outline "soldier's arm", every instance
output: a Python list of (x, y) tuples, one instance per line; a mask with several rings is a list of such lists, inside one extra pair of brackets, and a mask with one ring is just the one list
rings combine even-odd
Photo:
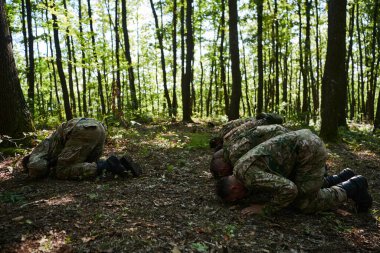
[(298, 191), (297, 186), (291, 181), (286, 178), (279, 175), (269, 173), (262, 170), (258, 168), (250, 168), (244, 176), (244, 184), (253, 196), (253, 199), (255, 193), (261, 192), (268, 193), (271, 197), (268, 202), (264, 204), (262, 208), (262, 212), (266, 214), (273, 213), (287, 206), (296, 198)]

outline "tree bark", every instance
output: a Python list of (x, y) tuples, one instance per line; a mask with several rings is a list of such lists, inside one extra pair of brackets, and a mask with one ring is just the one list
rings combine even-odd
[(172, 37), (173, 55), (173, 102), (172, 107), (173, 105), (173, 114), (176, 118), (178, 110), (178, 103), (176, 90), (177, 64), (177, 0), (173, 0), (173, 17), (172, 21), (173, 25)]
[(126, 4), (126, 0), (122, 0), (122, 25), (124, 38), (125, 50), (125, 56), (127, 60), (128, 64), (128, 75), (130, 91), (131, 99), (131, 106), (133, 110), (137, 110), (138, 108), (138, 104), (135, 85), (135, 80), (133, 66), (130, 49), (129, 37), (127, 25), (127, 15)]
[(345, 70), (346, 42), (346, 9), (347, 1), (331, 0), (328, 3), (328, 41), (326, 59), (324, 74), (322, 82), (321, 128), (320, 134), (323, 139), (330, 141), (337, 139), (338, 133), (338, 117), (337, 105), (340, 101), (335, 98), (342, 97), (341, 91), (342, 92), (341, 86), (347, 85), (347, 76)]
[(257, 108), (257, 112), (255, 113), (261, 113), (263, 110), (263, 88), (264, 84), (263, 71), (263, 41), (262, 43), (263, 35), (263, 0), (258, 0), (256, 1), (257, 5), (257, 15), (258, 25), (257, 23), (258, 29), (257, 39), (258, 63), (258, 83)]
[(27, 23), (28, 39), (28, 49), (29, 63), (27, 71), (28, 89), (28, 101), (29, 109), (33, 117), (34, 113), (34, 102), (35, 90), (34, 92), (35, 86), (35, 74), (34, 53), (34, 39), (32, 21), (32, 9), (30, 0), (26, 0)]
[(150, 2), (155, 22), (156, 34), (159, 44), (159, 46), (161, 54), (161, 62), (163, 78), (164, 91), (164, 95), (168, 106), (169, 117), (173, 116), (172, 115), (172, 105), (167, 85), (166, 68), (164, 51), (163, 44), (163, 35), (161, 31), (160, 31), (157, 14), (154, 5), (153, 0), (150, 0)]
[(231, 100), (228, 117), (229, 120), (239, 119), (239, 108), (241, 96), (241, 77), (240, 64), (239, 47), (238, 24), (238, 15), (237, 0), (228, 0), (229, 10), (229, 29), (230, 51), (231, 62), (232, 82), (232, 87)]
[(194, 41), (193, 37), (192, 16), (193, 0), (187, 0), (186, 13), (186, 28), (187, 32), (186, 41), (186, 70), (182, 87), (182, 97), (183, 117), (182, 122), (192, 122), (191, 115), (191, 102), (190, 87), (192, 80), (193, 76), (192, 67), (192, 62), (194, 55)]
[(0, 0), (0, 39), (0, 64), (0, 90), (1, 88), (0, 97), (0, 135), (7, 135), (16, 138), (23, 137), (23, 133), (34, 131), (34, 128), (31, 115), (29, 111), (21, 89), (20, 81), (18, 77), (17, 69), (13, 55), (12, 44), (12, 39), (10, 35), (9, 28), (7, 20), (4, 0)]
[[(59, 38), (59, 33), (58, 29), (59, 29), (57, 21), (57, 16), (56, 16), (53, 11), (52, 15), (53, 25), (54, 38), (54, 42), (56, 51), (56, 61), (57, 69), (61, 84), (62, 92), (64, 103), (65, 112), (66, 116), (66, 120), (69, 120), (73, 118), (70, 103), (68, 91), (66, 81), (62, 63), (62, 57)], [(53, 8), (55, 8), (55, 4), (53, 1)]]
[(91, 38), (92, 45), (93, 51), (94, 62), (96, 63), (97, 78), (98, 84), (98, 94), (100, 98), (101, 106), (101, 111), (103, 115), (106, 114), (106, 110), (104, 97), (103, 90), (102, 79), (100, 71), (100, 69), (98, 61), (96, 49), (95, 34), (93, 27), (92, 12), (90, 1), (91, 0), (87, 0), (88, 6), (88, 12), (90, 24)]

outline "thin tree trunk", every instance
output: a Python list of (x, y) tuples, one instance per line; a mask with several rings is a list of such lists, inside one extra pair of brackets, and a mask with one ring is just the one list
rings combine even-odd
[(360, 83), (359, 87), (360, 87), (361, 112), (365, 115), (366, 115), (366, 109), (364, 95), (364, 80), (363, 61), (362, 43), (361, 38), (361, 31), (359, 19), (359, 3), (357, 3), (356, 6), (356, 22), (358, 41), (359, 56), (360, 76)]
[(373, 18), (372, 42), (371, 49), (371, 54), (372, 58), (370, 64), (370, 70), (369, 74), (370, 74), (368, 87), (369, 87), (367, 91), (367, 114), (369, 122), (374, 120), (374, 109), (375, 97), (376, 85), (375, 72), (376, 52), (376, 44), (377, 32), (378, 12), (379, 0), (376, 0), (375, 2)]
[(257, 113), (261, 113), (263, 110), (263, 88), (264, 84), (263, 71), (263, 41), (262, 43), (263, 37), (263, 0), (258, 0), (257, 2), (256, 0), (257, 6), (257, 13), (258, 25), (257, 23), (258, 29), (257, 39), (258, 63), (258, 88), (257, 107)]
[(193, 37), (192, 16), (193, 0), (187, 0), (186, 13), (186, 28), (187, 32), (186, 41), (186, 70), (182, 87), (182, 97), (183, 117), (182, 122), (192, 122), (191, 115), (191, 101), (190, 86), (193, 78), (192, 67), (192, 62), (194, 55), (194, 41)]
[[(76, 114), (76, 105), (74, 87), (73, 77), (72, 56), (71, 44), (70, 42), (69, 29), (67, 26), (65, 38), (66, 38), (66, 45), (68, 52), (67, 51), (68, 57), (68, 64), (67, 62), (68, 68), (69, 88), (70, 94), (71, 106), (73, 113), (74, 117)], [(66, 14), (66, 18), (67, 16), (67, 7), (66, 0), (63, 0), (63, 3)]]
[(166, 68), (164, 51), (163, 44), (163, 35), (159, 27), (158, 19), (154, 5), (153, 0), (150, 0), (150, 2), (155, 22), (156, 31), (156, 35), (159, 43), (159, 46), (161, 54), (161, 61), (163, 78), (164, 94), (168, 107), (169, 117), (173, 116), (172, 115), (172, 105), (167, 85)]
[(238, 15), (237, 0), (228, 0), (229, 10), (229, 29), (230, 51), (231, 62), (232, 80), (232, 87), (231, 100), (228, 117), (229, 120), (239, 119), (239, 108), (241, 96), (241, 76), (240, 65), (239, 48), (238, 25)]
[[(54, 36), (54, 40), (56, 52), (56, 63), (59, 76), (61, 84), (62, 91), (64, 103), (65, 112), (66, 116), (66, 120), (69, 120), (73, 118), (72, 112), (71, 110), (68, 91), (64, 72), (62, 64), (62, 58), (60, 45), (59, 38), (59, 33), (58, 29), (59, 29), (57, 21), (57, 17), (53, 11), (52, 15), (53, 25)], [(55, 4), (53, 1), (53, 8), (55, 8)]]
[(173, 114), (176, 118), (178, 110), (178, 105), (176, 89), (177, 65), (177, 0), (173, 0), (173, 17), (172, 21), (173, 25), (172, 37), (173, 55), (173, 102), (172, 107), (173, 105)]
[(27, 21), (28, 41), (28, 47), (29, 63), (27, 72), (28, 88), (28, 104), (30, 112), (33, 118), (34, 112), (34, 102), (35, 90), (34, 92), (35, 84), (35, 73), (34, 52), (34, 39), (32, 21), (32, 12), (31, 8), (32, 8), (30, 0), (26, 0)]
[(131, 56), (129, 38), (128, 30), (127, 25), (127, 15), (126, 4), (126, 0), (122, 0), (122, 25), (124, 38), (125, 50), (125, 56), (127, 60), (128, 64), (128, 75), (131, 100), (132, 105), (131, 106), (133, 110), (137, 110), (138, 108), (138, 104), (135, 85), (135, 80), (132, 61)]
[(122, 107), (121, 88), (120, 64), (120, 60), (119, 45), (120, 41), (119, 32), (119, 28), (118, 7), (118, 0), (115, 0), (115, 47), (116, 67), (116, 88), (117, 108), (118, 112), (117, 113), (117, 117), (120, 119), (123, 113)]
[(81, 0), (78, 0), (79, 10), (78, 9), (79, 15), (79, 37), (81, 48), (81, 53), (82, 57), (81, 61), (82, 67), (82, 99), (83, 111), (83, 115), (86, 116), (88, 115), (87, 107), (87, 103), (86, 96), (87, 86), (85, 62), (86, 55), (85, 54), (85, 45), (84, 41), (83, 32), (82, 21), (83, 23), (82, 14), (82, 5)]
[(221, 30), (221, 38), (219, 50), (219, 58), (220, 68), (221, 80), (221, 84), (223, 88), (224, 96), (225, 109), (224, 111), (226, 115), (228, 115), (229, 109), (229, 95), (227, 89), (225, 67), (224, 53), (224, 49), (225, 29), (226, 31), (225, 22), (225, 0), (221, 0), (221, 18), (220, 22)]
[(106, 110), (104, 97), (103, 90), (102, 79), (100, 71), (99, 63), (98, 62), (96, 49), (95, 34), (93, 27), (92, 12), (90, 1), (91, 0), (87, 0), (88, 6), (88, 12), (90, 24), (91, 39), (93, 51), (93, 55), (94, 59), (93, 60), (96, 64), (97, 77), (98, 85), (98, 94), (100, 98), (101, 106), (101, 111), (103, 115), (106, 114)]

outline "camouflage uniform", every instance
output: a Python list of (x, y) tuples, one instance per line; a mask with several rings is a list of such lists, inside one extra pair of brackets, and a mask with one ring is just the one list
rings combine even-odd
[(223, 152), (225, 160), (230, 162), (233, 166), (237, 160), (250, 150), (258, 145), (263, 142), (278, 135), (280, 135), (289, 132), (286, 128), (280, 125), (268, 125), (266, 126), (260, 126), (246, 129), (243, 133), (243, 130), (239, 135), (232, 139), (228, 141), (224, 142), (223, 148), (224, 150)]
[(97, 167), (96, 162), (102, 154), (106, 136), (106, 132), (104, 126), (99, 122), (93, 119), (85, 118), (77, 118), (61, 124), (53, 134), (38, 145), (31, 153), (27, 166), (31, 178), (38, 178), (47, 176), (49, 173), (60, 179), (82, 179), (95, 177), (97, 173)]
[(237, 119), (235, 120), (230, 121), (224, 124), (223, 125), (221, 130), (220, 131), (220, 136), (222, 137), (224, 136), (233, 129), (247, 122), (254, 121), (256, 121), (256, 119), (252, 117), (252, 118)]
[(264, 208), (264, 213), (272, 213), (292, 203), (296, 207), (305, 212), (312, 212), (328, 210), (347, 200), (346, 192), (342, 189), (336, 186), (329, 188), (321, 189), (323, 182), (324, 167), (327, 156), (327, 153), (323, 143), (318, 136), (314, 135), (310, 130), (300, 130), (280, 135), (270, 139), (262, 143), (249, 151), (236, 162), (234, 169), (234, 174), (245, 186), (249, 190), (250, 196), (254, 201), (254, 194), (263, 193), (268, 194), (272, 197), (266, 204)]

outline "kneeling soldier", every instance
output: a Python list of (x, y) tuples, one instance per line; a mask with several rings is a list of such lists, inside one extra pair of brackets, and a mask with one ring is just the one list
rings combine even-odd
[(99, 159), (103, 151), (106, 135), (106, 131), (102, 123), (94, 119), (88, 118), (76, 118), (64, 123), (62, 123), (52, 135), (40, 143), (31, 153), (23, 159), (23, 164), (31, 178), (41, 178), (50, 175), (60, 179), (84, 179), (93, 178), (101, 174), (105, 170), (115, 174), (123, 175), (127, 169), (133, 168), (135, 175), (139, 175), (141, 171), (140, 167), (136, 164), (132, 164), (124, 158), (120, 159), (114, 156), (110, 156), (107, 160), (101, 161)]
[[(363, 176), (354, 176), (346, 181), (339, 182), (352, 175), (329, 177), (331, 187), (322, 188), (326, 183), (323, 178), (327, 152), (321, 139), (308, 130), (299, 130), (274, 137), (250, 150), (235, 163), (233, 175), (221, 179), (217, 184), (217, 193), (224, 201), (231, 202), (246, 199), (253, 202), (262, 196), (270, 195), (263, 204), (254, 204), (245, 210), (246, 213), (273, 213), (288, 205), (292, 205), (304, 212), (308, 213), (333, 209), (348, 199), (354, 200), (358, 212), (367, 212), (372, 205), (372, 198), (368, 192), (368, 182)], [(338, 183), (336, 186), (331, 184)]]

